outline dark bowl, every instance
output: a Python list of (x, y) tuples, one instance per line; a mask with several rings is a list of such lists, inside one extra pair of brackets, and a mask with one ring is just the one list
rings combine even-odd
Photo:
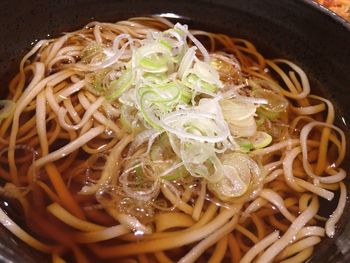
[[(233, 36), (247, 39), (253, 42), (266, 57), (283, 57), (291, 60), (303, 67), (310, 79), (313, 90), (328, 98), (335, 103), (338, 116), (337, 123), (342, 129), (347, 130), (346, 124), (350, 119), (350, 71), (350, 25), (330, 11), (311, 1), (301, 0), (227, 0), (174, 0), (170, 1), (154, 0), (150, 1), (136, 0), (59, 0), (55, 1), (3, 0), (0, 3), (0, 34), (1, 38), (0, 51), (0, 76), (1, 97), (5, 97), (7, 84), (16, 71), (20, 59), (33, 42), (40, 39), (56, 36), (63, 32), (79, 28), (92, 20), (109, 21), (115, 21), (131, 17), (156, 14), (162, 14), (168, 17), (179, 17), (192, 28), (198, 28), (216, 32), (222, 32)], [(317, 248), (316, 252), (310, 262), (349, 262), (350, 239), (349, 204), (339, 226), (336, 237), (332, 239), (325, 238)], [(49, 258), (29, 248), (4, 228), (0, 228), (0, 260), (7, 262), (22, 262), (31, 263), (50, 262)], [(349, 160), (344, 166), (350, 171)]]

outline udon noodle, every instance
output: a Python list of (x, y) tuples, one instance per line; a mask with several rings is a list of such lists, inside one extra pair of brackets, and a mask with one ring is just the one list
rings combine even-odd
[[(0, 192), (5, 205), (0, 210), (0, 221), (11, 232), (30, 246), (51, 256), (53, 262), (183, 262), (305, 262), (325, 235), (333, 238), (337, 224), (343, 212), (347, 194), (343, 181), (347, 173), (341, 168), (346, 149), (344, 132), (334, 125), (335, 114), (333, 104), (327, 99), (311, 94), (308, 78), (302, 69), (288, 60), (264, 58), (250, 42), (225, 35), (187, 29), (186, 25), (174, 24), (162, 18), (133, 18), (115, 23), (92, 22), (81, 30), (63, 34), (60, 38), (38, 41), (21, 61), (18, 73), (10, 83), (8, 97), (1, 101), (0, 122), (0, 173), (2, 184)], [(336, 192), (341, 193), (335, 209), (328, 218), (319, 213), (321, 199), (333, 200)]]

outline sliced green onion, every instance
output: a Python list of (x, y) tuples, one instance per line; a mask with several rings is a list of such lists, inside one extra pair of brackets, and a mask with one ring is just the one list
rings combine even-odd
[(141, 165), (139, 165), (135, 167), (135, 168), (136, 184), (139, 185), (141, 185), (142, 181), (142, 169)]
[(126, 70), (125, 70), (119, 78), (115, 80), (110, 83), (110, 92), (111, 94), (106, 97), (109, 100), (114, 100), (117, 98), (129, 88), (132, 84), (134, 79), (134, 75), (132, 71), (133, 70), (128, 69)]
[(267, 146), (272, 142), (272, 138), (270, 134), (266, 133), (267, 132), (258, 131), (254, 136), (250, 138), (252, 142), (254, 148), (257, 149), (263, 148)]
[(224, 177), (223, 179), (216, 183), (212, 184), (208, 184), (209, 189), (213, 192), (222, 200), (227, 201), (232, 198), (239, 197), (246, 193), (248, 189), (248, 183), (250, 182), (244, 182), (241, 178), (238, 169), (237, 169), (233, 166), (225, 166), (225, 169), (224, 167), (226, 173), (230, 173), (230, 177)]
[(184, 86), (183, 88), (182, 86), (181, 93), (181, 101), (186, 104), (187, 104), (191, 101), (192, 97), (192, 93), (188, 88)]
[(170, 41), (168, 41), (163, 38), (164, 39), (160, 39), (159, 42), (161, 44), (165, 47), (169, 49), (170, 51), (172, 49), (172, 45), (168, 42)]
[[(168, 135), (164, 133), (160, 136), (157, 139), (153, 144), (151, 149), (149, 155), (152, 161), (157, 161), (161, 160), (166, 161), (174, 159), (174, 153), (171, 146)], [(176, 180), (180, 178), (188, 175), (188, 173), (183, 165), (178, 165), (174, 167), (177, 169), (173, 169), (168, 173), (161, 176), (162, 179), (169, 180)], [(159, 173), (163, 174), (172, 166), (165, 162), (163, 163), (154, 163), (154, 166), (158, 167)], [(177, 161), (176, 159), (171, 163), (176, 163)]]
[(169, 58), (171, 55), (171, 51), (163, 45), (159, 43), (155, 42), (153, 42), (145, 45), (137, 49), (135, 56), (136, 56), (136, 62), (138, 66), (142, 68), (145, 72), (151, 72), (156, 73), (165, 72), (168, 70), (168, 66)]
[(266, 117), (257, 110), (257, 114), (256, 123), (259, 127), (261, 125), (265, 122), (266, 118)]
[(169, 137), (165, 133), (163, 134), (157, 138), (158, 139), (154, 142), (150, 151), (150, 156), (151, 160), (155, 161), (158, 160), (166, 160), (172, 157), (172, 148), (169, 139)]
[(8, 117), (15, 111), (16, 103), (11, 100), (0, 100), (0, 123), (2, 119), (4, 119)]
[(143, 78), (145, 81), (159, 85), (165, 84), (165, 83), (169, 82), (169, 80), (167, 74), (165, 72), (159, 73), (152, 73), (146, 72), (145, 74), (144, 72)]
[(258, 164), (246, 154), (234, 152), (235, 153), (224, 154), (222, 158), (222, 162), (224, 169), (224, 177), (219, 182), (213, 183), (208, 184), (209, 189), (217, 195), (220, 199), (225, 201), (229, 201), (235, 198), (240, 197), (247, 193), (251, 185), (251, 183), (255, 178), (259, 177), (261, 173)]
[(155, 113), (151, 108), (146, 98), (147, 95), (153, 93), (152, 91), (148, 91), (150, 92), (145, 92), (141, 94), (140, 99), (140, 110), (145, 121), (154, 128), (157, 129), (162, 129), (162, 128), (159, 124), (159, 120)]
[(153, 100), (152, 102), (159, 103), (164, 103), (177, 102), (180, 96), (180, 88), (177, 83), (178, 82), (169, 82), (167, 83), (162, 85), (158, 85), (157, 88), (158, 94), (159, 94), (158, 98)]
[(163, 45), (154, 41), (150, 43), (148, 43), (146, 44), (137, 49), (135, 56), (136, 56), (138, 60), (144, 58), (142, 57), (147, 57), (154, 54), (166, 54), (170, 56), (171, 54), (168, 48), (167, 48)]
[[(202, 44), (188, 31), (187, 26), (176, 25), (174, 29), (152, 34), (146, 40), (140, 40), (140, 48), (133, 47), (131, 60), (125, 64), (126, 69), (117, 79), (110, 82), (108, 93), (104, 90), (109, 87), (97, 85), (104, 82), (97, 82), (95, 90), (99, 91), (110, 100), (118, 99), (122, 103), (120, 121), (122, 127), (129, 132), (135, 133), (141, 121), (145, 128), (153, 127), (158, 134), (165, 132), (160, 138), (154, 137), (148, 145), (149, 160), (152, 164), (152, 173), (157, 176), (156, 185), (162, 180), (177, 180), (189, 174), (207, 181), (210, 190), (223, 200), (230, 200), (243, 196), (251, 190), (252, 178), (257, 176), (260, 170), (256, 162), (246, 154), (252, 149), (266, 146), (272, 141), (267, 133), (257, 133), (255, 117), (257, 108), (256, 103), (237, 98), (224, 100), (217, 90), (223, 87), (218, 71), (210, 64), (209, 55)], [(141, 179), (146, 179), (144, 166), (136, 166), (132, 179), (141, 184)], [(196, 56), (196, 49), (200, 50), (204, 57), (204, 61)], [(232, 153), (234, 141), (239, 145), (240, 149)], [(187, 37), (196, 45), (188, 48)], [(275, 110), (272, 101), (268, 106)], [(259, 109), (266, 110), (262, 105)], [(191, 102), (199, 104), (193, 106)], [(124, 180), (128, 179), (124, 173)]]
[(228, 99), (220, 101), (220, 106), (225, 119), (229, 124), (230, 130), (233, 136), (238, 137), (246, 137), (253, 136), (256, 131), (256, 123), (254, 118), (256, 107), (253, 103), (244, 101), (239, 99)]
[[(203, 90), (204, 91), (208, 91), (212, 93), (217, 91), (217, 86), (213, 84), (211, 84), (200, 79), (199, 78), (199, 77), (194, 74), (189, 74), (184, 78), (183, 82), (186, 86), (197, 91)], [(198, 90), (199, 87), (200, 90)], [(198, 85), (198, 88), (197, 87)]]
[(196, 47), (192, 47), (187, 50), (182, 59), (180, 65), (179, 63), (178, 71), (177, 73), (180, 79), (182, 79), (185, 72), (187, 72), (192, 66), (195, 56)]
[(256, 106), (252, 103), (245, 102), (238, 99), (224, 99), (220, 101), (220, 104), (224, 117), (228, 122), (233, 123), (237, 121), (241, 121), (246, 119), (254, 115), (256, 110)]
[(145, 57), (141, 58), (139, 61), (139, 66), (140, 66), (147, 72), (152, 72), (157, 73), (166, 72), (168, 69), (167, 63), (168, 61), (167, 59), (158, 55), (151, 55), (153, 56)]
[(220, 80), (219, 74), (209, 63), (201, 61), (198, 60), (194, 65), (193, 70), (192, 72), (200, 79), (204, 82), (210, 84), (211, 84), (219, 88), (222, 88), (223, 86), (222, 82)]
[(238, 138), (234, 140), (238, 143), (239, 147), (240, 145), (240, 150), (243, 152), (248, 152), (254, 148), (253, 144), (250, 140), (243, 138)]
[(213, 92), (215, 92), (217, 88), (218, 87), (213, 84), (207, 83), (209, 82), (202, 81), (200, 82), (203, 89), (206, 90)]
[(137, 134), (143, 130), (143, 128), (144, 128), (136, 118), (137, 110), (136, 108), (125, 105), (122, 105), (121, 110), (120, 118), (119, 119), (122, 129), (129, 133), (132, 133)]
[[(142, 87), (137, 91), (137, 95), (139, 98), (141, 111), (145, 119), (151, 126), (155, 128), (161, 128), (154, 120), (159, 114), (163, 114), (171, 112), (179, 103), (187, 103), (192, 99), (192, 94), (188, 91), (187, 87), (183, 86), (178, 81), (173, 81), (160, 85), (156, 85), (152, 87)], [(153, 118), (152, 116), (148, 114), (153, 114)]]
[[(172, 112), (161, 119), (164, 128), (167, 132), (172, 133), (183, 140), (192, 139), (199, 142), (206, 143), (204, 142), (217, 143), (228, 143), (227, 139), (230, 134), (229, 128), (222, 115), (218, 99), (204, 99), (204, 98), (199, 101), (199, 107), (190, 107)], [(197, 130), (201, 131), (200, 134), (194, 134), (188, 130), (194, 130), (194, 126)]]
[(269, 111), (261, 107), (260, 107), (258, 108), (257, 109), (257, 113), (262, 116), (270, 120), (275, 120), (280, 117), (280, 112), (277, 112)]
[[(142, 104), (146, 107), (151, 108), (155, 111), (158, 111), (162, 113), (166, 113), (171, 111), (177, 103), (180, 96), (180, 91), (172, 86), (168, 88), (170, 89), (174, 88), (176, 90), (170, 90), (165, 94), (160, 94), (154, 89), (146, 89), (146, 91), (141, 92), (140, 96), (142, 101)], [(176, 92), (175, 94), (171, 94), (172, 92)], [(170, 97), (165, 97), (165, 96), (169, 96)], [(164, 97), (161, 96), (163, 95)]]
[(110, 87), (107, 79), (107, 75), (111, 72), (111, 68), (105, 68), (92, 73), (86, 74), (85, 78), (86, 88), (95, 95), (102, 96), (106, 95), (109, 91)]
[(92, 42), (83, 49), (80, 54), (80, 57), (83, 63), (91, 63), (91, 62), (96, 56), (100, 56), (100, 60), (103, 60), (105, 56), (103, 53), (103, 47), (99, 44), (96, 42)]
[(278, 117), (280, 113), (286, 110), (288, 106), (288, 102), (283, 96), (276, 93), (270, 90), (259, 88), (261, 89), (257, 89), (253, 90), (252, 94), (254, 97), (266, 99), (268, 103), (260, 106), (261, 109), (260, 112), (270, 119), (274, 119)]
[(167, 174), (168, 175), (161, 176), (161, 178), (166, 180), (171, 181), (177, 180), (184, 177), (188, 176), (189, 174), (185, 168), (186, 167), (182, 166), (178, 168)]

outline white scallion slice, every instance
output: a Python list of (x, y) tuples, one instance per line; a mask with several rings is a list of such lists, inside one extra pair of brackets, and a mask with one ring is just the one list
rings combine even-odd
[(280, 113), (286, 110), (288, 106), (288, 102), (283, 96), (276, 93), (270, 90), (259, 88), (261, 89), (257, 89), (253, 90), (252, 94), (254, 97), (266, 99), (268, 103), (260, 106), (262, 110), (263, 111), (259, 111), (262, 113), (267, 117), (271, 119), (274, 119), (278, 117)]
[(220, 101), (220, 105), (225, 119), (229, 122), (234, 122), (243, 120), (248, 118), (249, 117), (254, 115), (256, 110), (256, 106), (254, 104), (243, 101), (236, 99), (224, 99)]
[(251, 136), (251, 140), (254, 148), (257, 149), (263, 148), (269, 145), (272, 141), (272, 136), (266, 132), (258, 131), (252, 138)]
[(245, 138), (236, 138), (235, 140), (236, 142), (239, 146), (241, 151), (244, 152), (248, 152), (254, 148), (253, 143), (249, 140)]
[(128, 69), (117, 79), (111, 82), (110, 87), (111, 85), (110, 92), (111, 94), (106, 97), (109, 100), (113, 100), (117, 98), (129, 88), (132, 84), (134, 77), (133, 72), (129, 69)]
[(251, 182), (256, 179), (253, 177), (259, 177), (260, 171), (258, 164), (246, 154), (234, 152), (235, 153), (224, 154), (221, 159), (223, 165), (224, 175), (223, 179), (218, 182), (208, 184), (209, 189), (217, 195), (221, 200), (228, 201), (243, 196), (249, 189)]
[(137, 112), (138, 111), (134, 108), (126, 105), (122, 105), (121, 110), (120, 118), (119, 120), (122, 128), (127, 132), (136, 134), (140, 132), (143, 128), (139, 121), (138, 121), (136, 116)]
[(213, 84), (220, 88), (224, 87), (223, 86), (222, 82), (220, 80), (219, 73), (208, 63), (201, 61), (198, 60), (194, 65), (193, 70), (192, 72), (202, 80), (208, 83)]

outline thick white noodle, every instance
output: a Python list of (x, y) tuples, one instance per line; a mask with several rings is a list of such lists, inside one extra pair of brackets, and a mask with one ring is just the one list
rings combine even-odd
[(290, 106), (291, 110), (295, 113), (299, 115), (313, 115), (323, 111), (327, 108), (326, 107), (324, 103), (320, 103), (320, 104), (310, 106), (300, 107), (295, 107), (291, 105)]
[(272, 261), (282, 250), (290, 244), (293, 240), (297, 234), (305, 225), (308, 222), (315, 216), (317, 212), (319, 207), (319, 203), (317, 197), (313, 197), (311, 203), (307, 209), (301, 214), (296, 218), (287, 231), (279, 240), (274, 243), (257, 259), (256, 263), (264, 263)]
[(125, 226), (121, 224), (121, 225), (112, 226), (102, 230), (90, 232), (83, 233), (79, 233), (75, 235), (75, 240), (79, 243), (92, 243), (99, 242), (119, 237), (128, 233), (130, 233), (130, 230)]
[(302, 188), (297, 184), (293, 174), (293, 163), (296, 157), (301, 153), (301, 148), (299, 147), (297, 147), (287, 152), (284, 159), (283, 160), (283, 169), (286, 182), (288, 185), (290, 187), (296, 191), (301, 192), (302, 192), (305, 190)]
[(256, 256), (268, 247), (273, 243), (277, 241), (279, 237), (279, 231), (275, 231), (273, 232), (264, 238), (247, 251), (244, 256), (241, 258), (240, 263), (251, 263)]
[(253, 156), (254, 155), (262, 155), (269, 154), (273, 152), (281, 150), (285, 148), (290, 149), (293, 147), (296, 147), (294, 146), (299, 145), (300, 141), (299, 139), (288, 139), (286, 140), (285, 140), (262, 149), (259, 149), (252, 151)]
[(85, 85), (85, 80), (81, 80), (76, 83), (73, 84), (59, 92), (56, 96), (56, 98), (57, 102), (61, 102), (61, 101), (66, 99), (70, 97), (73, 94), (77, 92), (82, 89)]
[(297, 241), (303, 238), (310, 236), (317, 236), (324, 237), (325, 235), (325, 229), (321, 227), (317, 226), (306, 226), (308, 227), (303, 227), (298, 233), (296, 236), (295, 241)]
[(334, 193), (318, 186), (314, 184), (308, 182), (299, 178), (297, 178), (295, 179), (299, 186), (300, 186), (305, 189), (322, 197), (330, 201), (331, 200), (334, 198)]
[(263, 168), (265, 172), (269, 173), (270, 172), (271, 172), (282, 165), (282, 161), (280, 160), (278, 161), (269, 163), (265, 165), (264, 166)]
[(308, 157), (307, 138), (312, 129), (316, 126), (322, 126), (330, 128), (335, 130), (339, 133), (341, 137), (341, 141), (342, 149), (346, 149), (346, 141), (344, 132), (336, 126), (322, 122), (314, 121), (309, 123), (303, 127), (300, 133), (300, 142), (302, 150), (303, 162), (303, 166), (306, 173), (311, 177), (318, 180), (319, 182), (324, 183), (334, 183), (342, 181), (345, 177), (346, 176), (346, 172), (342, 169), (340, 168), (338, 173), (334, 175), (328, 176), (318, 176), (311, 171), (310, 165), (308, 161)]
[(268, 204), (268, 201), (265, 199), (261, 197), (257, 197), (252, 203), (250, 203), (248, 207), (242, 213), (242, 217), (241, 215), (240, 221), (245, 220), (248, 216), (249, 218), (250, 214), (258, 210), (267, 204)]
[(71, 99), (67, 99), (63, 101), (64, 106), (67, 110), (70, 116), (75, 123), (80, 123), (81, 121), (81, 119), (78, 113), (74, 107), (72, 103), (72, 101)]
[(268, 183), (275, 180), (278, 176), (283, 175), (284, 173), (283, 169), (278, 169), (276, 170), (275, 170), (268, 175), (264, 178), (264, 184)]
[(309, 236), (311, 237), (307, 237), (294, 243), (289, 246), (278, 255), (276, 259), (277, 260), (279, 261), (285, 259), (306, 249), (310, 247), (312, 247), (319, 243), (321, 240), (321, 238), (317, 236)]
[(51, 86), (48, 87), (46, 87), (45, 92), (46, 99), (48, 103), (52, 110), (56, 115), (57, 117), (60, 107), (54, 96), (53, 91)]
[(343, 213), (345, 206), (347, 198), (347, 192), (345, 184), (342, 182), (340, 182), (340, 195), (337, 207), (334, 211), (330, 217), (327, 221), (325, 227), (327, 236), (332, 237), (334, 237), (335, 233), (335, 226), (338, 221)]
[[(303, 89), (301, 93), (295, 94), (288, 92), (284, 90), (282, 92), (285, 96), (290, 97), (296, 99), (302, 99), (307, 97), (310, 93), (310, 85), (307, 77), (304, 71), (298, 66), (291, 62), (287, 60), (281, 59), (277, 59), (273, 61), (279, 63), (284, 63), (291, 67), (293, 70), (297, 72), (300, 77), (302, 86)], [(292, 82), (291, 85), (293, 85)]]
[(177, 262), (180, 263), (192, 263), (196, 261), (207, 249), (213, 245), (220, 239), (232, 231), (236, 225), (239, 217), (239, 212), (240, 206), (238, 206), (230, 209), (235, 210), (235, 213), (233, 214), (233, 218), (227, 223), (216, 231), (211, 234), (204, 239), (202, 240), (195, 246), (183, 257)]
[(277, 193), (270, 189), (263, 189), (260, 194), (260, 196), (264, 198), (270, 202), (275, 206), (276, 206), (279, 211), (291, 222), (292, 222), (295, 220), (295, 216), (290, 213), (284, 204), (284, 201), (281, 196)]
[(135, 232), (135, 235), (137, 235), (152, 234), (152, 230), (150, 226), (147, 226), (143, 224), (135, 217), (130, 215), (124, 214), (117, 212), (117, 210), (113, 208), (107, 208), (107, 212), (113, 217), (126, 228), (130, 230)]
[(51, 46), (49, 53), (46, 58), (44, 62), (46, 66), (47, 67), (50, 62), (56, 57), (58, 52), (71, 35), (72, 34), (68, 33), (55, 40)]
[(36, 167), (40, 167), (44, 165), (49, 162), (53, 162), (66, 156), (78, 149), (97, 136), (104, 132), (105, 129), (102, 125), (91, 129), (87, 132), (68, 144), (53, 152), (37, 160), (34, 164)]
[(48, 153), (48, 147), (49, 149), (46, 128), (46, 103), (44, 91), (43, 91), (41, 92), (40, 92), (36, 99), (36, 126), (40, 144), (41, 149), (42, 153), (42, 157)]
[(93, 194), (97, 192), (95, 191), (98, 191), (100, 187), (107, 183), (111, 178), (111, 177), (116, 175), (119, 171), (118, 170), (119, 163), (121, 156), (121, 154), (125, 147), (131, 142), (132, 138), (132, 136), (126, 136), (118, 142), (112, 149), (108, 157), (101, 175), (97, 182), (91, 185), (87, 185), (83, 187), (79, 193), (80, 194)]
[[(111, 120), (106, 118), (101, 112), (97, 111), (96, 110), (93, 114), (94, 119), (101, 123), (101, 124), (105, 125), (106, 128), (110, 129), (117, 134), (115, 135), (117, 136), (121, 136), (121, 131), (119, 127)], [(81, 91), (79, 94), (78, 92), (78, 97), (79, 101), (86, 111), (87, 110), (88, 110), (91, 105), (91, 104), (84, 94)]]
[(85, 232), (89, 232), (102, 230), (106, 229), (106, 227), (82, 220), (83, 219), (78, 218), (69, 212), (67, 210), (57, 203), (54, 203), (48, 206), (47, 207), (47, 211), (49, 212), (62, 222), (75, 229)]
[(39, 49), (45, 45), (46, 45), (51, 41), (49, 40), (40, 40), (40, 41), (36, 43), (32, 49), (23, 57), (20, 63), (20, 70), (22, 73), (24, 66), (24, 65), (30, 57), (36, 53)]
[(60, 124), (64, 129), (69, 130), (77, 130), (79, 129), (87, 123), (90, 119), (92, 115), (96, 112), (98, 112), (98, 109), (102, 104), (104, 100), (104, 98), (103, 97), (99, 97), (96, 101), (91, 104), (84, 114), (83, 118), (82, 119), (78, 124), (74, 125), (69, 124), (65, 121), (65, 117), (67, 113), (67, 109), (61, 106), (58, 112), (58, 119)]
[(39, 241), (31, 236), (27, 233), (21, 228), (11, 219), (10, 219), (4, 211), (0, 208), (0, 223), (11, 232), (20, 239), (32, 247), (43, 252), (44, 252), (48, 253), (52, 251), (52, 247), (49, 246)]

